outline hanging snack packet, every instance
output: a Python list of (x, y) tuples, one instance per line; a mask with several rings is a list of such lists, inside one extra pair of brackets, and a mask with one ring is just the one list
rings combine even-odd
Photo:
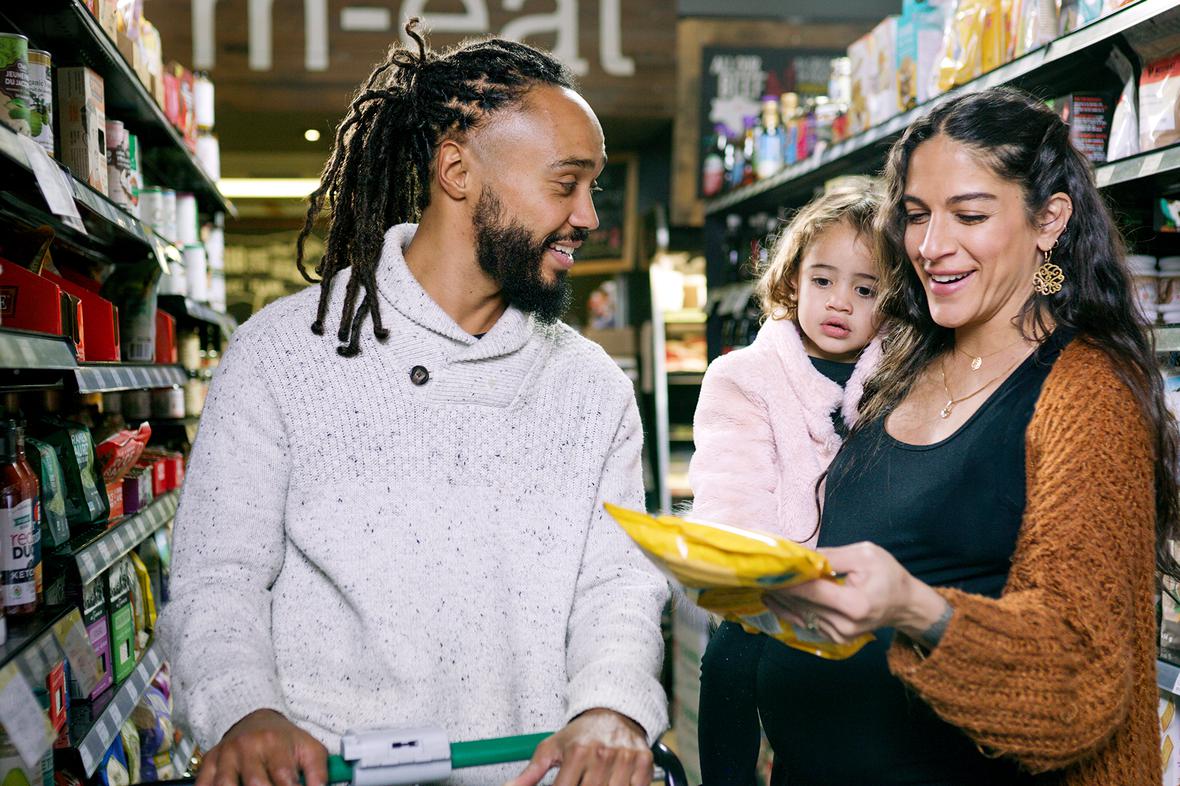
[(769, 534), (722, 525), (691, 521), (672, 516), (655, 517), (606, 503), (605, 508), (654, 564), (684, 587), (688, 597), (701, 607), (741, 625), (750, 632), (762, 632), (792, 647), (826, 659), (839, 660), (852, 656), (875, 637), (866, 634), (847, 644), (834, 643), (812, 631), (784, 623), (765, 606), (761, 598), (765, 591), (793, 586), (817, 579), (840, 580), (824, 556), (795, 542)]
[(105, 520), (109, 511), (104, 485), (97, 480), (94, 446), (89, 431), (85, 426), (53, 416), (45, 416), (40, 423), (43, 432), (42, 441), (51, 446), (57, 454), (63, 473), (65, 484), (66, 514), (71, 525), (82, 526)]
[(1005, 62), (1007, 51), (1007, 22), (1001, 0), (956, 0), (947, 16), (942, 48), (942, 55), (932, 76), (936, 80), (933, 93), (938, 94), (947, 91), (956, 86), (964, 84), (997, 67)]
[(66, 510), (63, 475), (60, 463), (54, 449), (42, 441), (29, 437), (26, 441), (28, 457), (40, 484), (42, 519), (41, 527), (43, 545), (53, 549), (63, 545), (69, 540), (70, 535)]

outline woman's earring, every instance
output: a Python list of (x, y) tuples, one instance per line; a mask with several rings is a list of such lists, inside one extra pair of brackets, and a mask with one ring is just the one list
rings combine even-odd
[(1044, 260), (1035, 273), (1033, 283), (1035, 292), (1040, 295), (1047, 296), (1055, 294), (1061, 290), (1065, 279), (1063, 271), (1059, 266), (1051, 263), (1052, 248), (1043, 252)]

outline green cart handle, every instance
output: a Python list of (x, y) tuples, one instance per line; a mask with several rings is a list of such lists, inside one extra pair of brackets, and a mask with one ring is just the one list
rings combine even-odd
[[(450, 743), (452, 769), (459, 769), (523, 761), (531, 758), (540, 742), (549, 737), (550, 733), (532, 734), (463, 742)], [(333, 755), (328, 758), (328, 780), (329, 784), (348, 783), (353, 780), (353, 765), (339, 756)]]

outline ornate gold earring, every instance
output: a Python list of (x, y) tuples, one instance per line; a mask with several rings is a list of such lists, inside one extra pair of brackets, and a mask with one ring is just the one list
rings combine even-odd
[(1040, 295), (1047, 296), (1055, 294), (1061, 290), (1065, 279), (1063, 271), (1059, 266), (1050, 262), (1052, 249), (1043, 252), (1044, 258), (1043, 262), (1038, 268), (1034, 276), (1033, 283), (1035, 292)]

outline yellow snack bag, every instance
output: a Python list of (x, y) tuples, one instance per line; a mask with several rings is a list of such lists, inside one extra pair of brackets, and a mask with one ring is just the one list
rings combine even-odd
[(656, 517), (606, 503), (604, 507), (654, 564), (684, 587), (687, 596), (701, 607), (739, 624), (751, 632), (762, 632), (794, 648), (828, 659), (836, 660), (849, 658), (875, 637), (866, 634), (847, 644), (837, 644), (812, 631), (784, 623), (766, 607), (761, 598), (764, 592), (819, 579), (840, 581), (824, 556), (795, 542), (769, 534), (716, 524), (692, 521), (673, 516)]

